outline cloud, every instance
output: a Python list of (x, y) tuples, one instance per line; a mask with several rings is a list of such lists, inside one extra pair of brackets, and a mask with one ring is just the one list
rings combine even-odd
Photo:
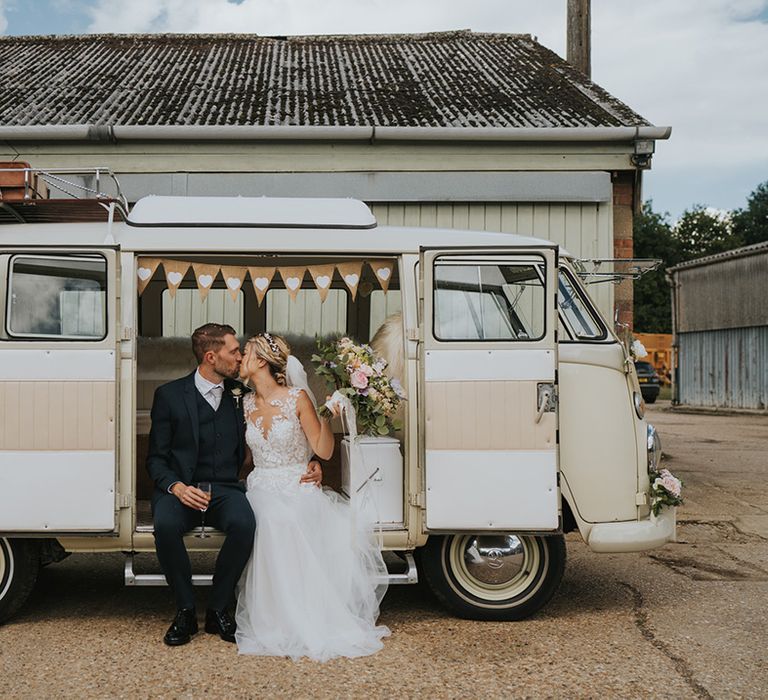
[(5, 34), (7, 30), (8, 26), (8, 21), (6, 15), (7, 8), (6, 8), (4, 0), (0, 0), (0, 35)]

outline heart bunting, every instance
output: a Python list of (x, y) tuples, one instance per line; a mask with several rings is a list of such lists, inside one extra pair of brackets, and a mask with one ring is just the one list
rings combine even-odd
[(333, 264), (327, 265), (310, 266), (309, 271), (313, 279), (322, 303), (325, 301), (328, 295), (332, 283), (335, 267)]
[(352, 262), (337, 263), (336, 268), (350, 291), (353, 302), (355, 300), (362, 273), (362, 261), (352, 261)]
[(233, 266), (221, 266), (221, 273), (226, 287), (233, 301), (237, 300), (242, 286), (245, 280), (246, 272), (246, 268)]
[(288, 291), (292, 301), (295, 301), (298, 292), (301, 288), (306, 270), (306, 267), (300, 267), (279, 267), (278, 270), (285, 286), (286, 290)]
[(138, 259), (137, 271), (137, 282), (138, 294), (141, 295), (145, 290), (152, 278), (162, 260), (157, 258), (142, 258), (144, 257)]
[[(137, 263), (137, 288), (139, 295), (143, 294), (161, 264), (163, 268), (169, 293), (173, 298), (191, 268), (202, 300), (206, 300), (219, 275), (234, 302), (236, 301), (248, 274), (260, 307), (278, 272), (293, 302), (304, 284), (305, 275), (309, 271), (322, 303), (326, 300), (332, 287), (336, 270), (355, 300), (361, 284), (364, 264), (368, 265), (382, 290), (386, 293), (393, 278), (396, 274), (396, 263), (394, 259), (366, 260), (346, 260), (342, 262), (308, 266), (258, 267), (223, 266), (214, 264), (159, 258), (139, 257)], [(365, 289), (371, 288), (366, 276)]]
[(188, 271), (190, 267), (190, 262), (186, 262), (182, 261), (163, 259), (162, 262), (166, 277), (169, 294), (171, 298), (175, 297), (176, 292)]
[(193, 269), (202, 301), (206, 299), (211, 288), (219, 272), (219, 266), (199, 263), (193, 263)]
[(389, 285), (393, 276), (395, 263), (391, 260), (371, 260), (367, 262), (372, 271), (374, 276), (380, 285), (385, 294), (387, 293)]
[(258, 305), (261, 306), (263, 300), (270, 286), (276, 271), (275, 267), (249, 267), (248, 271), (250, 275), (253, 288), (257, 298)]

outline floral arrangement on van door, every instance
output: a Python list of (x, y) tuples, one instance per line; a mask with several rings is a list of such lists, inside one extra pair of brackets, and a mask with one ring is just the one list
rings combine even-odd
[(661, 469), (659, 472), (654, 471), (649, 473), (651, 485), (651, 498), (652, 496), (651, 508), (654, 515), (657, 517), (663, 506), (677, 506), (683, 504), (682, 491), (683, 482), (666, 469)]
[[(401, 384), (396, 378), (390, 379), (385, 372), (388, 365), (386, 360), (376, 355), (368, 344), (357, 344), (345, 336), (338, 340), (327, 343), (317, 340), (318, 353), (311, 356), (316, 373), (325, 379), (327, 385), (349, 399), (356, 413), (357, 425), (359, 433), (376, 436), (385, 436), (401, 428), (399, 421), (394, 418), (400, 403), (405, 397)], [(321, 415), (329, 415), (328, 409), (324, 405), (319, 409)]]

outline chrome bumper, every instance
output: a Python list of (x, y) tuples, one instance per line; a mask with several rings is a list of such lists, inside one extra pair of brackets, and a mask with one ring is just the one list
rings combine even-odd
[(638, 521), (627, 521), (608, 523), (599, 523), (593, 526), (588, 537), (588, 545), (592, 551), (602, 553), (638, 552), (652, 549), (662, 546), (668, 542), (676, 540), (676, 508), (665, 507), (658, 516), (650, 515), (649, 519)]

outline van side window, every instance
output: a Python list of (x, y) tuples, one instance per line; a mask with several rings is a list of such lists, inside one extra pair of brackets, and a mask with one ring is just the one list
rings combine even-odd
[(291, 300), (290, 293), (283, 289), (270, 289), (265, 297), (266, 309), (266, 328), (275, 333), (313, 337), (346, 332), (347, 324), (347, 292), (343, 289), (330, 289), (325, 302), (321, 302), (319, 293), (314, 289), (298, 290), (295, 301)]
[(434, 274), (434, 333), (436, 339), (452, 341), (528, 341), (543, 338), (545, 331), (545, 292), (541, 265), (527, 263), (480, 261), (476, 263), (447, 257), (436, 259)]
[(206, 298), (203, 300), (197, 288), (179, 288), (173, 298), (167, 288), (162, 292), (162, 336), (167, 337), (189, 337), (196, 328), (209, 322), (221, 323), (231, 325), (240, 336), (243, 332), (243, 291), (238, 294), (237, 300), (233, 301), (227, 289), (210, 289)]
[(594, 340), (606, 337), (606, 331), (599, 322), (587, 303), (582, 292), (568, 274), (561, 271), (559, 277), (559, 306), (573, 337), (577, 339), (588, 340)]
[(20, 256), (13, 257), (10, 266), (8, 304), (8, 333), (10, 337), (24, 338), (88, 340), (101, 340), (106, 337), (107, 319), (107, 300), (106, 296), (107, 274), (106, 260), (99, 256)]

